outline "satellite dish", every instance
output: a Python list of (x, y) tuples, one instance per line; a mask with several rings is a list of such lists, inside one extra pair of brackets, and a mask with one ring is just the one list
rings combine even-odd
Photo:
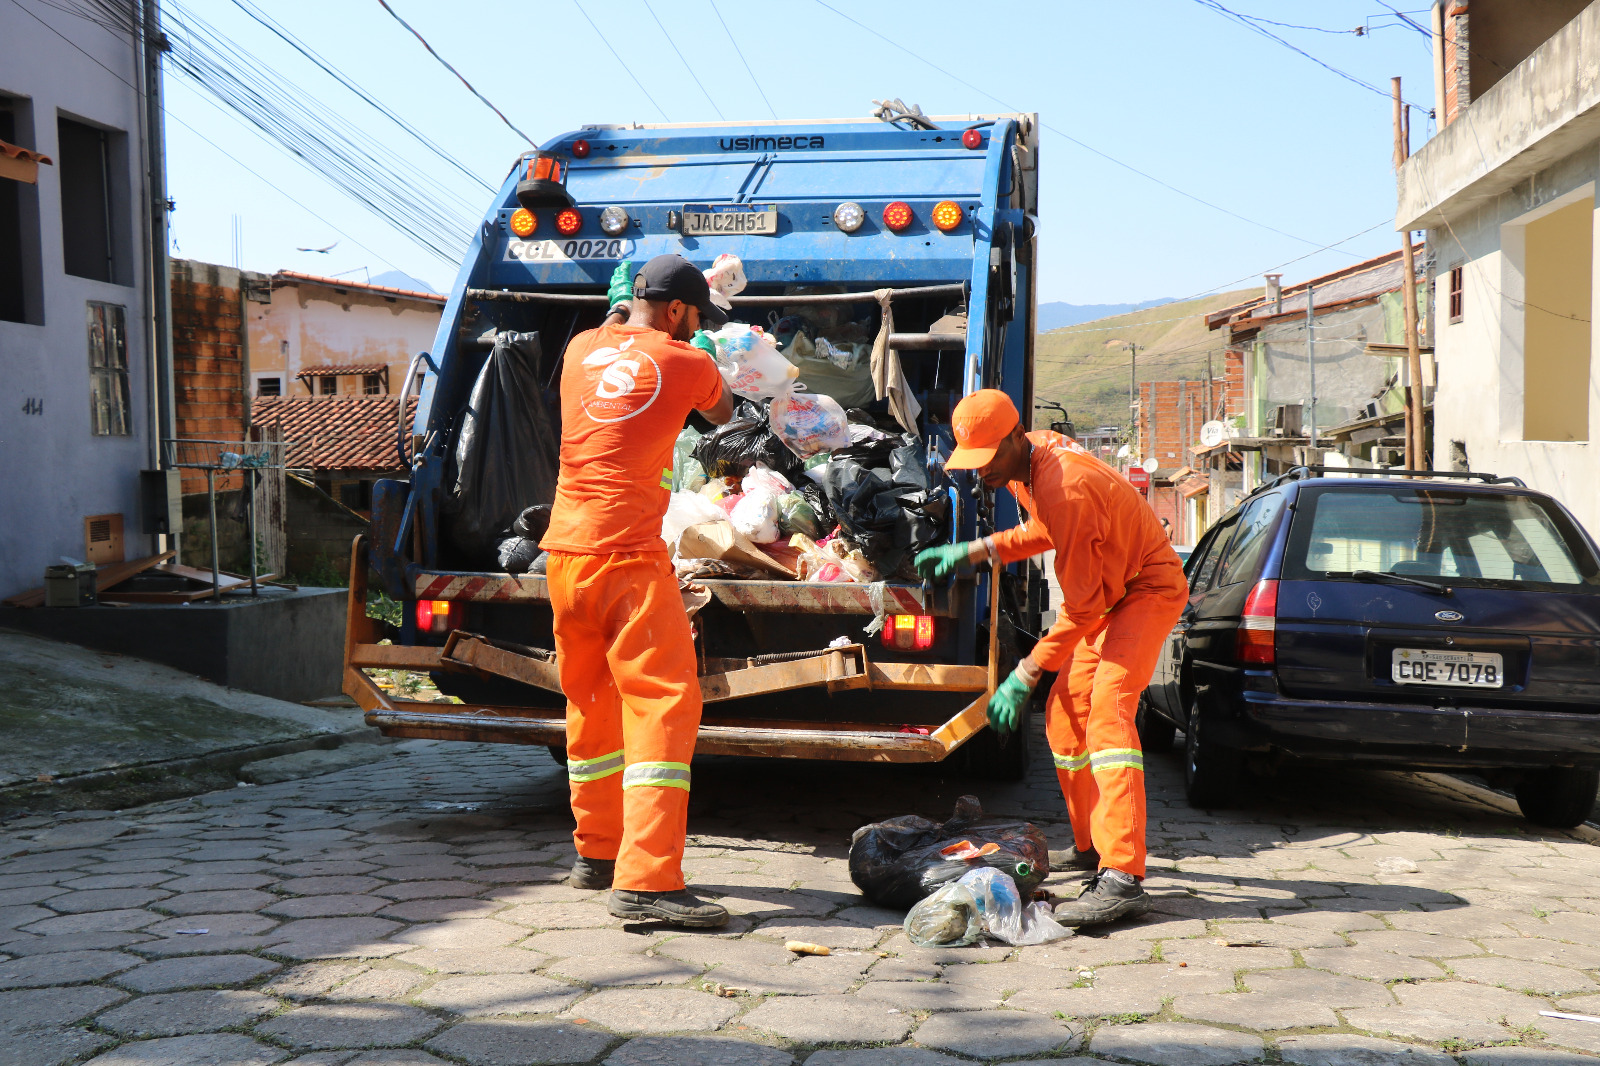
[(1117, 458), (1122, 459), (1128, 458), (1131, 454), (1131, 445), (1125, 444), (1118, 449), (1116, 456)]
[(1226, 437), (1226, 428), (1221, 421), (1212, 420), (1204, 423), (1201, 428), (1200, 439), (1203, 446), (1207, 448), (1213, 448), (1222, 443)]
[(1159, 469), (1160, 463), (1156, 457), (1152, 456), (1143, 461), (1141, 465), (1146, 472), (1153, 474)]

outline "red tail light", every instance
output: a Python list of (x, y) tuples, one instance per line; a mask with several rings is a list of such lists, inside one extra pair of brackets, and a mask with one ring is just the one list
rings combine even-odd
[(977, 129), (968, 129), (963, 132), (961, 139), (963, 146), (969, 149), (976, 149), (982, 146), (984, 142), (984, 138), (982, 132)]
[(462, 612), (460, 608), (455, 608), (450, 601), (440, 600), (420, 600), (415, 603), (417, 630), (424, 633), (443, 633), (461, 628), (462, 623)]
[(912, 615), (891, 615), (886, 618), (881, 638), (884, 648), (914, 651), (924, 651), (932, 646), (934, 638), (934, 620), (932, 616)]
[(586, 159), (590, 155), (591, 147), (588, 141), (580, 138), (574, 141), (571, 148), (572, 153), (575, 158), (582, 159)]
[(896, 201), (885, 206), (882, 217), (885, 226), (892, 231), (899, 232), (907, 228), (913, 220), (913, 213), (911, 208), (906, 202)]
[(578, 232), (582, 225), (582, 217), (578, 211), (570, 207), (559, 212), (556, 217), (555, 224), (559, 233), (564, 236), (570, 236)]
[(1275, 664), (1275, 639), (1277, 588), (1277, 580), (1264, 579), (1258, 582), (1249, 594), (1242, 610), (1236, 648), (1238, 657), (1244, 664), (1269, 665)]

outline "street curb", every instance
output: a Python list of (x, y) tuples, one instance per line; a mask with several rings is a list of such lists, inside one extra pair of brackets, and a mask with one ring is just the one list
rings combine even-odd
[[(1445, 773), (1418, 773), (1417, 776), (1424, 778), (1447, 791), (1451, 791), (1498, 809), (1519, 819), (1523, 817), (1513, 796)], [(1594, 822), (1586, 822), (1572, 829), (1558, 829), (1547, 827), (1531, 827), (1541, 833), (1568, 835), (1577, 840), (1592, 845), (1600, 845), (1600, 827)]]
[(313, 749), (333, 750), (351, 743), (378, 744), (393, 743), (374, 727), (362, 726), (345, 732), (319, 734), (268, 743), (242, 746), (188, 757), (146, 762), (55, 778), (49, 782), (30, 782), (0, 787), (0, 807), (28, 802), (55, 793), (71, 790), (102, 790), (122, 782), (150, 776), (179, 776), (199, 771), (236, 771), (247, 763)]

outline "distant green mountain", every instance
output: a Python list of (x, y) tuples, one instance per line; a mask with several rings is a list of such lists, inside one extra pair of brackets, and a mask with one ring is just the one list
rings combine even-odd
[[(1138, 380), (1202, 380), (1206, 374), (1208, 353), (1212, 356), (1213, 374), (1219, 380), (1224, 374), (1220, 335), (1206, 330), (1204, 315), (1252, 298), (1258, 290), (1251, 288), (1183, 302), (1169, 302), (1039, 333), (1036, 340), (1035, 402), (1056, 401), (1066, 407), (1079, 431), (1106, 425), (1127, 426), (1129, 419), (1129, 343), (1141, 345), (1137, 360)], [(1048, 411), (1035, 411), (1035, 426), (1046, 427), (1052, 416)]]
[(1036, 328), (1041, 332), (1065, 327), (1125, 313), (1154, 307), (1174, 302), (1169, 297), (1136, 303), (1108, 304), (1089, 304), (1083, 305), (1061, 302), (1038, 303), (1036, 318)]

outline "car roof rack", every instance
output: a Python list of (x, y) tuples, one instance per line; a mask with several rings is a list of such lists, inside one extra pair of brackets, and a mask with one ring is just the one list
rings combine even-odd
[(1361, 468), (1312, 465), (1295, 467), (1263, 484), (1250, 494), (1275, 487), (1286, 482), (1301, 480), (1329, 473), (1360, 477), (1411, 477), (1431, 479), (1439, 478), (1446, 479), (1475, 480), (1488, 484), (1505, 484), (1523, 488), (1528, 487), (1521, 478), (1513, 476), (1498, 476), (1484, 472), (1420, 470), (1393, 468)]

